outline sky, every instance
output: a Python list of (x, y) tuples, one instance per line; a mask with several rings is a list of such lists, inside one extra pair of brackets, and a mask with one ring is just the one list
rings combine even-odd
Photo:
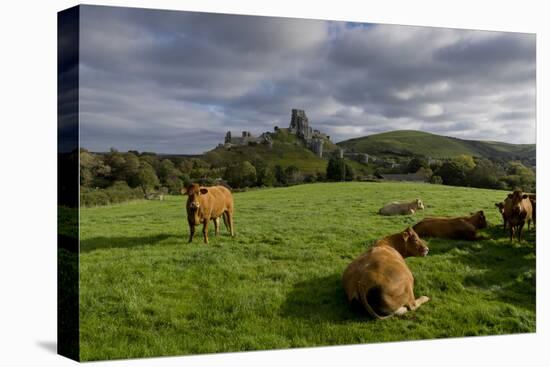
[(501, 141), (512, 143), (535, 143), (536, 105), (536, 40), (534, 34), (395, 25), (351, 23), (315, 20), (109, 7), (82, 6), (80, 18), (80, 120), (81, 146), (92, 151), (106, 151), (113, 147), (121, 151), (133, 150), (181, 154), (200, 154), (222, 143), (227, 130), (237, 134), (246, 130), (255, 135), (289, 125), (292, 108), (304, 109), (312, 127), (330, 135), (333, 142), (393, 130), (419, 130), (466, 139)]

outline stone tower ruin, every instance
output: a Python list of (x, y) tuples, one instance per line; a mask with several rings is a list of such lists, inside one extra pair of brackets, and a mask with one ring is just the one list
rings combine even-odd
[(291, 122), (290, 121), (289, 132), (290, 132), (307, 141), (309, 141), (312, 137), (313, 133), (312, 129), (309, 125), (309, 121), (306, 115), (304, 110), (298, 109), (292, 109)]

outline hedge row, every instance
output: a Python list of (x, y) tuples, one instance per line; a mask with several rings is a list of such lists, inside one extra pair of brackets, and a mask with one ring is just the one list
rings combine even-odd
[(117, 181), (111, 186), (105, 189), (93, 189), (81, 186), (80, 191), (80, 205), (85, 207), (106, 205), (119, 203), (139, 199), (144, 199), (144, 195), (141, 188), (130, 188), (124, 181)]

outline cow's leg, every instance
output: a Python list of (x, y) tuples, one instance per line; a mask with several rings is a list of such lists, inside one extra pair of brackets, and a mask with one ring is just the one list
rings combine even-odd
[(226, 212), (227, 214), (228, 220), (230, 233), (233, 238), (235, 236), (234, 229), (234, 225), (232, 212), (228, 211)]
[(521, 223), (518, 228), (518, 237), (520, 243), (522, 240), (522, 232), (524, 225), (524, 223)]
[(393, 315), (400, 316), (401, 316), (408, 312), (408, 311), (407, 307), (403, 306), (401, 307), (395, 311), (394, 311)]
[(514, 228), (515, 226), (511, 224), (509, 224), (510, 240), (510, 242), (514, 242), (513, 241)]
[(189, 223), (190, 234), (189, 237), (188, 243), (191, 243), (194, 237), (195, 233), (195, 228), (194, 224)]
[(225, 228), (228, 230), (229, 230), (229, 226), (227, 217), (227, 213), (225, 211), (222, 215)]
[(217, 237), (219, 235), (220, 219), (219, 217), (218, 217), (214, 219), (215, 231), (215, 236)]
[(426, 296), (422, 296), (418, 298), (415, 301), (416, 308), (420, 307), (423, 304), (429, 301), (429, 297)]
[(209, 220), (207, 219), (206, 218), (203, 222), (203, 231), (204, 241), (207, 245), (209, 243), (208, 240), (208, 226)]

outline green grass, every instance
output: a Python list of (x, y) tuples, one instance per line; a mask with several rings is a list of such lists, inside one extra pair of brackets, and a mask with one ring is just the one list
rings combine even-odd
[(363, 137), (350, 139), (337, 144), (340, 146), (358, 152), (384, 156), (399, 155), (417, 155), (430, 156), (434, 158), (451, 158), (462, 154), (490, 158), (506, 158), (510, 159), (520, 157), (526, 158), (530, 157), (534, 158), (536, 153), (534, 144), (511, 144), (495, 142), (466, 140), (443, 136), (420, 131), (408, 130), (398, 130), (389, 132), (371, 135)]
[[(191, 245), (186, 243), (188, 232), (183, 196), (173, 196), (164, 201), (145, 201), (81, 210), (81, 306), (81, 359), (92, 360), (349, 344), (418, 339), (535, 332), (535, 234), (531, 230), (522, 244), (510, 243), (502, 231), (500, 216), (493, 204), (505, 197), (505, 192), (424, 184), (351, 182), (314, 184), (234, 193), (236, 237), (231, 239), (225, 231), (216, 239), (211, 232), (211, 244), (205, 245), (199, 235)], [(425, 258), (408, 258), (408, 263), (416, 279), (415, 295), (428, 295), (432, 300), (416, 311), (399, 318), (372, 320), (360, 309), (347, 303), (341, 284), (341, 276), (345, 267), (379, 238), (402, 230), (427, 215), (463, 215), (483, 208), (492, 226), (483, 232), (494, 239), (477, 242), (429, 240), (430, 254)], [(413, 216), (385, 217), (375, 214), (381, 205), (391, 200), (412, 199), (423, 198), (427, 209)]]

